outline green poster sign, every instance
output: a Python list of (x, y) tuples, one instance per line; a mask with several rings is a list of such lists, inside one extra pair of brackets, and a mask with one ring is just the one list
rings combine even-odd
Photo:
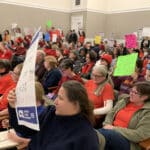
[(47, 20), (47, 27), (50, 28), (52, 24), (53, 23), (49, 20), (48, 22)]
[(134, 54), (130, 54), (125, 56), (119, 56), (117, 60), (116, 69), (115, 67), (114, 74), (112, 75), (117, 76), (127, 76), (133, 74), (135, 70), (136, 62), (138, 54), (136, 53), (132, 53)]

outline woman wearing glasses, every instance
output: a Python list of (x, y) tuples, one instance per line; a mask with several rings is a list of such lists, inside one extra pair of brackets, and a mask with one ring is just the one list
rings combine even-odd
[(105, 115), (106, 114), (110, 111), (113, 106), (113, 104), (114, 94), (112, 85), (109, 83), (110, 79), (109, 77), (107, 68), (103, 65), (96, 65), (95, 67), (94, 65), (91, 76), (91, 80), (89, 80), (85, 83), (85, 87), (87, 91), (89, 98), (93, 103), (94, 105), (94, 114), (96, 119), (96, 123), (95, 128), (97, 128), (101, 127), (102, 122)]
[(115, 106), (107, 115), (104, 122), (103, 123), (103, 128), (98, 131), (104, 136), (105, 140), (105, 150), (113, 149), (118, 150), (122, 149), (123, 150), (139, 150), (141, 149), (138, 143), (149, 138), (150, 138), (150, 82), (146, 81), (142, 82), (139, 82), (134, 84), (132, 89), (130, 91), (130, 95), (124, 99), (120, 100)]

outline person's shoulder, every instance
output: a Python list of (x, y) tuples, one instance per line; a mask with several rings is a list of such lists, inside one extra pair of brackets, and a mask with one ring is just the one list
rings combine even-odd
[(113, 89), (112, 85), (108, 82), (108, 84), (107, 82), (104, 86), (106, 89), (109, 88)]
[(95, 84), (93, 80), (91, 78), (90, 80), (87, 80), (86, 84), (85, 82), (85, 86), (91, 85)]
[(85, 83), (91, 84), (95, 84), (93, 80), (91, 79), (89, 80)]
[(41, 115), (42, 116), (48, 115), (51, 114), (55, 114), (55, 110), (56, 110), (54, 105), (50, 105), (46, 106)]
[(54, 105), (50, 105), (48, 106), (47, 106), (45, 110), (48, 112), (55, 112), (56, 109)]
[(6, 74), (1, 77), (0, 76), (0, 80), (4, 81), (7, 80), (7, 81), (10, 80), (8, 81), (12, 80), (12, 76), (9, 72), (8, 74)]
[(54, 71), (56, 73), (61, 74), (61, 71), (57, 68), (55, 68)]

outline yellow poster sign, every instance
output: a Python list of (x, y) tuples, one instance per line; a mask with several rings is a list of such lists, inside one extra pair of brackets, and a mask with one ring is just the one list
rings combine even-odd
[(95, 36), (95, 39), (94, 40), (95, 44), (100, 44), (101, 42), (101, 38), (102, 40), (101, 36)]

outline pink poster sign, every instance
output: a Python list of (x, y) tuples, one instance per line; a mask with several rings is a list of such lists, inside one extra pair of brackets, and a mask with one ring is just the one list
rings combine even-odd
[(137, 38), (135, 34), (127, 34), (129, 35), (125, 35), (125, 42), (126, 48), (136, 48), (137, 46)]

